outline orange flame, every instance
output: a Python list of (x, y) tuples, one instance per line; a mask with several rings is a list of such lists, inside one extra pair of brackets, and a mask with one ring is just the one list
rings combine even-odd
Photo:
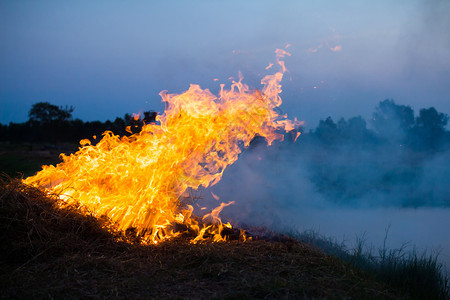
[(175, 230), (175, 225), (181, 223), (198, 234), (192, 243), (202, 241), (206, 232), (216, 241), (224, 240), (221, 234), (223, 228), (231, 228), (231, 225), (222, 223), (218, 215), (223, 208), (232, 203), (222, 204), (201, 220), (193, 215), (193, 208), (182, 196), (191, 189), (212, 186), (220, 180), (226, 167), (235, 162), (243, 149), (248, 146), (253, 138), (258, 135), (265, 137), (269, 145), (275, 140), (282, 140), (284, 131), (293, 129), (300, 123), (290, 121), (279, 115), (275, 110), (282, 102), (279, 94), (281, 90), (280, 82), (286, 69), (282, 58), (289, 53), (284, 50), (276, 49), (276, 59), (281, 71), (264, 77), (261, 82), (263, 86), (262, 91), (252, 91), (241, 81), (233, 81), (230, 89), (225, 89), (223, 84), (217, 97), (208, 90), (192, 84), (188, 90), (181, 94), (169, 94), (165, 91), (159, 93), (167, 105), (164, 114), (156, 116), (161, 125), (151, 123), (143, 126), (142, 131), (128, 137), (120, 137), (108, 131), (103, 134), (103, 138), (95, 145), (91, 145), (90, 140), (82, 140), (79, 151), (69, 156), (61, 154), (63, 162), (55, 166), (43, 166), (42, 170), (35, 175), (25, 179), (26, 183), (46, 188), (68, 203), (77, 202), (86, 207), (96, 216), (106, 215), (117, 224), (120, 230), (135, 228), (138, 234), (143, 237), (144, 242), (156, 243), (181, 234)]
[(140, 114), (133, 113), (132, 116), (132, 117), (134, 121), (138, 121), (140, 118)]

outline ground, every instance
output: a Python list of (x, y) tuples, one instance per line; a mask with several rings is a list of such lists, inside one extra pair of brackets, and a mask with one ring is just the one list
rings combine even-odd
[(3, 178), (0, 187), (0, 230), (1, 234), (0, 293), (3, 298), (149, 298), (241, 299), (245, 298), (296, 299), (300, 298), (353, 299), (375, 298), (380, 299), (394, 299), (403, 298), (402, 294), (383, 283), (377, 281), (369, 274), (351, 267), (347, 263), (325, 254), (313, 246), (285, 237), (268, 239), (255, 236), (253, 240), (243, 242), (237, 240), (217, 243), (209, 242), (194, 245), (189, 242), (190, 236), (184, 236), (155, 245), (148, 246), (127, 242), (119, 235), (105, 229), (105, 221), (80, 213), (80, 207), (57, 208), (55, 197), (49, 197), (41, 191), (23, 184), (18, 180)]
[(77, 150), (78, 146), (79, 145), (66, 143), (54, 144), (20, 143), (22, 144), (6, 143), (0, 143), (0, 172), (5, 173), (9, 176), (19, 178), (23, 176), (26, 177), (32, 175), (41, 169), (42, 165), (48, 165), (60, 163), (59, 153), (64, 153), (69, 154)]

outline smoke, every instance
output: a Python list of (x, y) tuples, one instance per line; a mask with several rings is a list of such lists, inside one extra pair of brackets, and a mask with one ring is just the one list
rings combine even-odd
[[(307, 209), (324, 207), (326, 203), (322, 196), (316, 192), (314, 184), (308, 179), (307, 168), (303, 159), (293, 158), (289, 150), (284, 149), (279, 143), (268, 149), (265, 144), (261, 143), (241, 155), (240, 159), (226, 170), (223, 178), (217, 185), (211, 188), (213, 192), (221, 197), (221, 201), (233, 200), (236, 204), (227, 208), (227, 216), (231, 216), (234, 221), (241, 224), (247, 224), (259, 226), (266, 226), (275, 229), (290, 223), (287, 218), (298, 218), (298, 212)], [(290, 214), (293, 210), (296, 214)]]
[(418, 71), (427, 73), (422, 75), (423, 79), (431, 79), (443, 76), (448, 76), (448, 70), (450, 66), (450, 36), (447, 29), (450, 28), (450, 2), (446, 0), (428, 0), (426, 1), (421, 1), (417, 8), (416, 14), (411, 14), (409, 22), (407, 22), (405, 30), (406, 34), (402, 36), (399, 42), (400, 47), (407, 47), (406, 53), (407, 53), (405, 64), (405, 74), (412, 74)]
[(429, 204), (431, 206), (443, 206), (447, 207), (450, 206), (450, 187), (449, 183), (450, 175), (450, 169), (449, 165), (450, 157), (450, 150), (433, 157), (431, 160), (425, 162), (423, 166), (423, 175), (418, 185), (418, 189), (422, 195), (428, 195), (431, 200)]
[[(350, 245), (359, 237), (363, 236), (377, 249), (383, 245), (386, 229), (389, 228), (387, 246), (399, 247), (405, 242), (418, 250), (441, 251), (440, 260), (450, 267), (450, 238), (446, 229), (450, 227), (450, 187), (448, 183), (450, 179), (450, 148), (446, 139), (441, 139), (439, 150), (414, 150), (412, 145), (421, 144), (420, 135), (414, 135), (412, 124), (408, 132), (398, 125), (401, 120), (391, 120), (390, 127), (383, 127), (389, 134), (368, 129), (361, 123), (361, 132), (348, 125), (358, 123), (352, 118), (349, 122), (339, 121), (331, 135), (318, 129), (301, 135), (294, 144), (287, 136), (285, 141), (269, 147), (258, 139), (240, 157), (237, 162), (226, 170), (220, 183), (202, 192), (205, 202), (213, 208), (221, 202), (235, 201), (235, 204), (224, 209), (223, 216), (235, 225), (266, 226), (271, 229), (280, 231), (293, 230), (303, 231), (311, 229), (325, 235), (344, 240)], [(219, 202), (209, 195), (211, 191), (220, 197)], [(345, 138), (340, 128), (351, 132)]]
[(243, 153), (237, 162), (226, 170), (223, 179), (210, 190), (227, 201), (237, 201), (231, 214), (240, 215), (238, 219), (268, 225), (283, 223), (287, 215), (306, 209), (341, 208), (375, 209), (384, 208), (446, 208), (450, 207), (450, 187), (448, 183), (450, 176), (450, 169), (448, 165), (450, 154), (449, 150), (433, 154), (408, 152), (403, 145), (394, 146), (380, 142), (370, 148), (358, 148), (351, 141), (329, 149), (319, 145), (315, 142), (307, 141), (312, 137), (305, 137), (305, 144), (301, 136), (295, 145), (287, 142), (267, 148), (265, 144), (259, 144)]

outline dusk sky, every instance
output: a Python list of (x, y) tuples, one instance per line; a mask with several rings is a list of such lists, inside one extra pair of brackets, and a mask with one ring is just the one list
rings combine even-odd
[(164, 106), (158, 94), (163, 89), (175, 94), (187, 90), (192, 82), (217, 92), (220, 83), (230, 84), (229, 77), (237, 78), (239, 70), (250, 88), (260, 88), (260, 79), (269, 72), (264, 68), (275, 59), (274, 49), (290, 44), (291, 56), (285, 59), (288, 71), (283, 81), (282, 109), (289, 117), (304, 120), (309, 128), (314, 128), (320, 119), (332, 116), (335, 120), (360, 115), (368, 120), (378, 102), (388, 98), (414, 108), (416, 115), (421, 108), (433, 106), (440, 112), (450, 114), (450, 0), (424, 1), (409, 0), (389, 1), (211, 1), (34, 1), (0, 0), (0, 123), (26, 122), (31, 104), (41, 101), (63, 106), (72, 104), (75, 108), (73, 116), (85, 121), (113, 119), (126, 113), (153, 110), (163, 113)]

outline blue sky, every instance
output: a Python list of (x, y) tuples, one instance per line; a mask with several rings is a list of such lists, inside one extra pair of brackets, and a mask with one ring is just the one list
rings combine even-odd
[(75, 105), (74, 117), (87, 121), (113, 119), (124, 114), (148, 110), (163, 111), (164, 106), (158, 94), (163, 89), (175, 94), (187, 90), (192, 82), (217, 92), (220, 83), (229, 84), (229, 76), (237, 77), (240, 70), (250, 87), (259, 88), (261, 77), (268, 73), (264, 68), (274, 60), (274, 51), (289, 43), (292, 56), (286, 58), (286, 65), (289, 71), (283, 82), (283, 109), (289, 116), (305, 120), (308, 127), (315, 127), (320, 119), (331, 116), (335, 119), (360, 115), (368, 119), (379, 101), (390, 97), (400, 104), (410, 104), (417, 113), (420, 108), (433, 106), (441, 112), (450, 114), (450, 0), (350, 1), (176, 1), (12, 1), (0, 0), (0, 123), (25, 122), (32, 103), (47, 100), (55, 105)]

